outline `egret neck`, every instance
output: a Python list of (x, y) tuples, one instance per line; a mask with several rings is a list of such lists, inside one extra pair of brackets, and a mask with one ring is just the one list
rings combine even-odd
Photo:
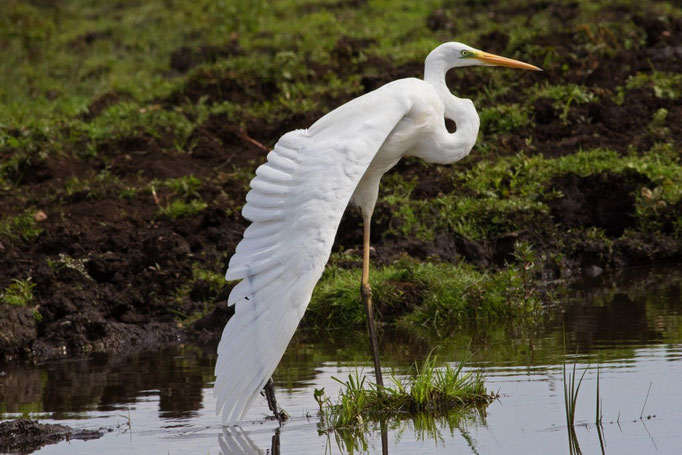
[(452, 60), (449, 61), (444, 54), (438, 52), (438, 48), (426, 57), (424, 75), (424, 81), (434, 87), (444, 105), (444, 111), (445, 117), (455, 122), (457, 128), (455, 133), (451, 133), (451, 138), (458, 146), (465, 150), (465, 154), (471, 150), (476, 141), (480, 123), (479, 118), (473, 103), (471, 100), (457, 97), (451, 92), (446, 83), (446, 74), (449, 69), (463, 65), (453, 64)]

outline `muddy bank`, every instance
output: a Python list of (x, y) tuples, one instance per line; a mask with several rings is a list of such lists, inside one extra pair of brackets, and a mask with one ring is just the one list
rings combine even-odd
[(0, 422), (0, 452), (11, 454), (22, 454), (31, 453), (46, 445), (56, 443), (65, 440), (73, 440), (77, 439), (84, 440), (96, 439), (102, 436), (101, 432), (94, 430), (76, 430), (68, 426), (59, 424), (42, 424), (37, 421), (24, 419), (18, 419), (2, 422)]
[[(0, 303), (0, 359), (41, 358), (126, 350), (218, 336), (231, 312), (224, 305), (232, 285), (221, 278), (247, 223), (239, 216), (251, 176), (278, 138), (288, 130), (307, 127), (331, 108), (399, 77), (421, 77), (423, 61), (396, 62), (372, 52), (378, 40), (340, 36), (322, 62), (305, 55), (302, 85), (340, 78), (355, 81), (341, 89), (316, 91), (314, 103), (300, 111), (275, 100), (290, 95), (291, 80), (274, 71), (235, 70), (212, 64), (247, 55), (236, 38), (224, 46), (179, 47), (167, 57), (174, 77), (183, 77), (180, 87), (136, 112), (177, 115), (190, 104), (211, 106), (207, 114), (185, 131), (169, 125), (151, 131), (144, 117), (123, 135), (93, 139), (66, 125), (58, 146), (38, 134), (35, 146), (23, 148), (12, 143), (0, 147), (1, 176), (9, 191), (0, 191), (0, 290), (15, 303)], [(602, 10), (600, 18), (624, 13), (635, 39), (628, 50), (595, 23), (586, 29), (577, 23), (579, 5), (548, 6), (553, 20), (566, 23), (555, 32), (545, 29), (520, 43), (501, 31), (483, 34), (477, 47), (543, 64), (544, 78), (519, 73), (502, 80), (512, 87), (488, 99), (480, 94), (493, 91), (481, 69), (452, 71), (447, 80), (455, 94), (488, 101), (478, 105), (484, 119), (478, 145), (469, 158), (451, 168), (404, 161), (392, 171), (415, 183), (409, 198), (434, 204), (444, 195), (481, 196), (461, 187), (453, 176), (467, 172), (482, 161), (501, 159), (523, 151), (527, 156), (566, 157), (585, 149), (608, 148), (623, 156), (652, 153), (656, 144), (682, 145), (681, 109), (673, 87), (664, 85), (655, 77), (682, 74), (678, 37), (682, 27), (679, 18), (653, 19), (642, 13)], [(538, 200), (548, 209), (474, 213), (477, 223), (496, 227), (475, 238), (450, 226), (434, 228), (428, 237), (406, 229), (407, 222), (385, 198), (379, 201), (372, 224), (373, 264), (386, 265), (406, 256), (419, 261), (467, 262), (483, 270), (497, 271), (515, 262), (514, 247), (518, 241), (533, 244), (542, 279), (547, 281), (627, 266), (682, 261), (679, 219), (681, 204), (660, 205), (654, 182), (640, 170), (565, 172), (550, 179)], [(345, 214), (334, 247), (337, 266), (359, 267), (362, 232), (359, 214), (352, 210)], [(94, 98), (78, 118), (92, 126), (113, 107), (132, 101), (125, 90), (110, 90)], [(455, 11), (443, 7), (429, 15), (422, 27), (451, 38), (457, 30)], [(568, 86), (567, 93), (548, 91), (529, 102), (526, 98), (541, 84)], [(499, 9), (495, 14), (499, 22), (536, 11)], [(434, 224), (445, 215), (433, 207), (424, 218), (424, 225)], [(495, 188), (501, 195), (512, 190), (512, 179), (504, 176)], [(643, 196), (651, 201), (648, 219), (640, 214)], [(500, 115), (491, 115), (497, 105), (512, 106)], [(238, 117), (220, 103), (239, 105)], [(256, 52), (276, 54), (272, 49), (258, 48)], [(520, 120), (507, 122), (515, 111)]]

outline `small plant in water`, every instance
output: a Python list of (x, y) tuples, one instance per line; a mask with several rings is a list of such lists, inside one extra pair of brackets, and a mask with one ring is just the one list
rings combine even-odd
[(333, 378), (343, 386), (335, 403), (316, 396), (316, 401), (324, 403), (323, 413), (329, 427), (336, 428), (358, 425), (370, 420), (378, 420), (389, 417), (411, 416), (423, 413), (442, 415), (455, 408), (486, 406), (496, 398), (496, 394), (488, 392), (485, 388), (482, 375), (474, 372), (463, 372), (463, 361), (455, 369), (448, 365), (444, 368), (436, 368), (436, 358), (429, 355), (421, 367), (415, 365), (412, 375), (404, 379), (397, 378), (394, 374), (391, 378), (392, 386), (381, 387), (370, 381), (359, 372), (351, 373), (346, 381)]

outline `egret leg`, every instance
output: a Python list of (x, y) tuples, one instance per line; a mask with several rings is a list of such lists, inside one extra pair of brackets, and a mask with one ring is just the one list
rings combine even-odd
[(371, 288), (369, 282), (370, 237), (370, 229), (371, 217), (365, 215), (363, 223), (363, 260), (361, 286), (361, 293), (366, 313), (367, 323), (370, 341), (370, 345), (375, 369), (376, 382), (379, 387), (384, 388), (383, 379), (380, 366), (378, 346), (373, 315), (373, 308), (371, 296)]
[(277, 405), (274, 388), (274, 383), (271, 377), (266, 384), (264, 388), (264, 392), (266, 397), (269, 409), (272, 411), (276, 419), (281, 422), (281, 416), (278, 410)]

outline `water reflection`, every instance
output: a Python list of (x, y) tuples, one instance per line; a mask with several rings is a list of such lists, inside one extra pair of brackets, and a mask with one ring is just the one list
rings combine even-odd
[[(238, 427), (223, 427), (223, 431), (219, 438), (219, 445), (223, 455), (235, 455), (239, 454), (250, 455), (257, 455), (266, 453), (258, 447), (251, 439), (248, 434)], [(280, 454), (280, 449), (279, 436), (280, 428), (275, 429), (269, 454)]]
[[(330, 430), (322, 417), (316, 425), (318, 435), (324, 436), (326, 440), (324, 453), (378, 453), (379, 447), (374, 445), (375, 441), (379, 444), (382, 455), (389, 455), (389, 435), (394, 446), (398, 445), (403, 438), (424, 442), (429, 441), (434, 443), (435, 447), (444, 447), (447, 441), (458, 436), (464, 440), (472, 453), (478, 454), (475, 438), (471, 436), (472, 431), (485, 425), (485, 409), (470, 409), (462, 412), (456, 411), (440, 416), (423, 413), (407, 418), (371, 422), (356, 427)], [(286, 423), (281, 426), (253, 429), (253, 427), (223, 427), (218, 439), (222, 455), (243, 454), (280, 454), (282, 441), (287, 442), (287, 437), (298, 431), (297, 421), (290, 426)], [(268, 448), (253, 441), (252, 436), (265, 432), (273, 434)]]
[(0, 418), (5, 414), (50, 413), (49, 418), (60, 419), (88, 411), (110, 411), (119, 410), (127, 404), (134, 403), (142, 397), (152, 395), (159, 397), (159, 416), (170, 418), (186, 418), (194, 416), (202, 407), (202, 390), (213, 381), (214, 350), (195, 347), (181, 347), (159, 352), (144, 352), (123, 357), (111, 356), (98, 356), (86, 359), (51, 361), (32, 366), (7, 368), (5, 376), (0, 379)]
[[(186, 437), (192, 453), (279, 453), (293, 447), (307, 453), (355, 453), (363, 451), (405, 453), (430, 446), (434, 453), (454, 450), (470, 453), (525, 453), (512, 450), (500, 452), (497, 448), (510, 440), (528, 438), (518, 427), (534, 426), (534, 436), (556, 445), (559, 433), (572, 453), (605, 453), (607, 431), (609, 445), (616, 445), (639, 430), (651, 448), (660, 444), (662, 451), (669, 440), (659, 436), (673, 425), (673, 419), (649, 421), (637, 420), (651, 376), (657, 373), (651, 396), (667, 394), (646, 406), (678, 416), (668, 403), (681, 397), (669, 383), (680, 376), (682, 354), (682, 274), (674, 271), (657, 271), (619, 277), (605, 277), (585, 284), (571, 293), (572, 304), (537, 324), (504, 324), (454, 328), (447, 338), (427, 332), (408, 334), (383, 330), (381, 351), (386, 368), (405, 373), (415, 360), (423, 359), (434, 346), (441, 346), (437, 355), (446, 363), (469, 357), (471, 367), (486, 372), (491, 390), (501, 389), (503, 396), (488, 412), (434, 418), (422, 415), (412, 419), (374, 423), (360, 430), (331, 432), (323, 425), (302, 417), (317, 407), (312, 395), (313, 388), (326, 387), (332, 397), (330, 376), (346, 373), (354, 365), (371, 364), (364, 333), (297, 334), (275, 375), (278, 397), (293, 418), (279, 429), (258, 424), (240, 429), (222, 429), (212, 410), (211, 388), (216, 347), (183, 347), (126, 356), (103, 356), (12, 367), (0, 367), (0, 419), (24, 415), (56, 419), (85, 419), (83, 426), (98, 427), (103, 424), (93, 419), (126, 414), (130, 407), (134, 428), (145, 428), (130, 437), (131, 453), (178, 453)], [(602, 364), (606, 412), (629, 414), (622, 433), (611, 423), (605, 421), (606, 430), (582, 423), (567, 435), (563, 419), (560, 366), (567, 359), (563, 352), (578, 353), (569, 357), (569, 364), (577, 359), (580, 368)], [(594, 382), (580, 390), (592, 422), (594, 418)], [(115, 453), (93, 441), (86, 452)], [(195, 448), (197, 432), (210, 441), (201, 451)], [(254, 420), (267, 414), (266, 408), (251, 413)], [(595, 381), (593, 372), (587, 372), (586, 381)], [(180, 435), (170, 443), (169, 432)], [(62, 453), (75, 453), (67, 445)], [(633, 418), (628, 406), (637, 408)]]

